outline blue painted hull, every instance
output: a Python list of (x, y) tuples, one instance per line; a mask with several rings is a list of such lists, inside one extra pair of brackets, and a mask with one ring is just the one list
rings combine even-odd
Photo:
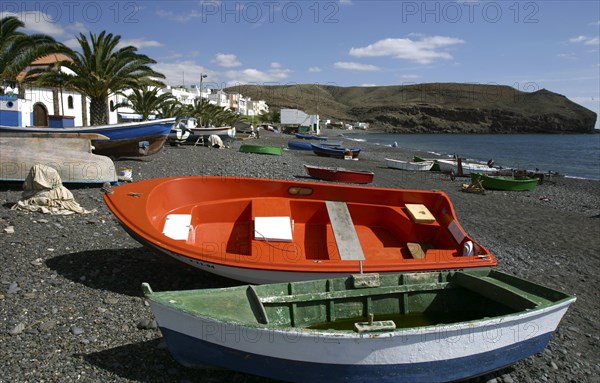
[(92, 133), (104, 135), (110, 140), (91, 140), (94, 147), (94, 153), (104, 155), (116, 157), (151, 155), (161, 150), (172, 128), (175, 118), (159, 120), (84, 127), (60, 128), (38, 127), (25, 128), (19, 127), (0, 126), (0, 132), (47, 133)]
[(297, 138), (311, 140), (320, 140), (324, 141), (328, 139), (327, 137), (323, 137), (310, 134), (308, 134), (296, 133), (295, 135)]
[(341, 148), (333, 147), (322, 145), (311, 144), (313, 152), (318, 155), (328, 157), (343, 158), (350, 152), (352, 153), (352, 157), (355, 158), (360, 154), (362, 148)]
[(551, 338), (552, 333), (543, 334), (499, 349), (470, 356), (433, 362), (392, 365), (339, 365), (297, 361), (263, 356), (218, 345), (198, 339), (161, 327), (161, 331), (171, 353), (178, 362), (186, 366), (193, 367), (203, 365), (213, 365), (250, 374), (289, 381), (305, 382), (310, 381), (345, 382), (393, 382), (420, 383), (447, 382), (475, 377), (508, 366), (543, 350)]
[(312, 150), (312, 145), (309, 143), (300, 142), (292, 141), (288, 141), (288, 148), (295, 150), (308, 150), (308, 151)]

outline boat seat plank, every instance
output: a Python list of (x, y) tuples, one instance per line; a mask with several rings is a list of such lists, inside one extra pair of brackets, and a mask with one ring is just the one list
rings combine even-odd
[(360, 261), (365, 259), (364, 254), (348, 209), (346, 203), (342, 201), (326, 201), (326, 205), (337, 246), (341, 261), (342, 260), (355, 260)]
[(405, 206), (407, 210), (408, 214), (415, 223), (420, 224), (430, 224), (435, 222), (436, 220), (435, 218), (427, 208), (424, 204), (411, 204), (407, 203)]
[(191, 214), (170, 214), (165, 218), (165, 222), (163, 230), (164, 235), (175, 240), (188, 240), (191, 223)]
[(511, 289), (508, 285), (504, 284), (500, 281), (490, 278), (477, 277), (477, 276), (460, 272), (457, 272), (453, 278), (453, 282), (458, 285), (474, 292), (494, 301), (501, 303), (513, 309), (519, 310), (536, 308), (538, 304), (523, 293)]
[(258, 295), (254, 286), (249, 285), (247, 289), (247, 294), (249, 297), (252, 304), (253, 311), (255, 311), (255, 315), (257, 316), (258, 322), (264, 324), (268, 324), (269, 322), (265, 308)]
[(418, 291), (433, 291), (442, 290), (448, 288), (449, 282), (437, 282), (435, 283), (430, 283), (390, 286), (388, 287), (362, 288), (353, 290), (327, 291), (312, 293), (305, 293), (282, 296), (266, 296), (260, 297), (260, 301), (264, 304), (296, 303), (333, 300), (349, 298), (372, 297), (375, 291), (375, 296), (380, 296), (413, 292)]

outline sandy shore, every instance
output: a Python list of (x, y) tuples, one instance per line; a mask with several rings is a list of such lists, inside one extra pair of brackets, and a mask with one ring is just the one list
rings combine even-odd
[[(20, 197), (21, 185), (0, 185), (0, 246), (2, 250), (0, 274), (0, 382), (260, 382), (264, 379), (222, 370), (190, 370), (174, 362), (164, 345), (141, 295), (140, 282), (149, 282), (156, 290), (232, 286), (237, 282), (210, 275), (145, 249), (126, 234), (103, 203), (100, 187), (69, 187), (78, 202), (87, 209), (97, 209), (91, 215), (55, 216), (9, 210)], [(497, 257), (500, 269), (577, 296), (577, 301), (566, 315), (545, 351), (479, 381), (516, 382), (599, 382), (600, 378), (599, 290), (595, 286), (600, 268), (600, 182), (553, 177), (531, 192), (487, 191), (485, 195), (464, 193), (460, 189), (468, 180), (431, 172), (415, 173), (385, 168), (384, 158), (409, 159), (416, 153), (404, 149), (364, 145), (346, 141), (345, 146), (361, 146), (365, 148), (356, 162), (317, 157), (312, 152), (284, 151), (282, 157), (239, 153), (239, 140), (230, 148), (221, 150), (203, 147), (166, 147), (160, 153), (147, 158), (116, 161), (116, 167), (132, 167), (134, 180), (177, 175), (223, 175), (308, 180), (302, 164), (346, 167), (376, 172), (372, 186), (443, 190), (449, 195), (461, 225)], [(252, 144), (267, 144), (285, 147), (292, 136), (262, 132), (259, 140), (245, 141)]]

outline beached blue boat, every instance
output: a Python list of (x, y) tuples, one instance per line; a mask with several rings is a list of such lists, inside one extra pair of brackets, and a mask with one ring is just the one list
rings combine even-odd
[[(298, 150), (313, 150), (312, 145), (310, 142), (288, 141), (288, 147), (289, 149)], [(341, 146), (342, 142), (340, 141), (326, 141), (320, 144), (320, 145), (332, 147), (336, 147)]]
[(361, 151), (361, 148), (353, 148), (333, 147), (325, 145), (317, 144), (311, 144), (313, 152), (319, 156), (328, 157), (341, 158), (345, 158), (350, 156), (353, 158), (357, 158)]
[(315, 140), (320, 140), (324, 141), (328, 139), (327, 137), (317, 136), (318, 135), (308, 134), (296, 133), (295, 136), (300, 139)]
[(6, 126), (0, 125), (0, 132), (25, 133), (75, 133), (84, 134), (89, 133), (100, 134), (109, 138), (109, 140), (91, 140), (94, 147), (94, 153), (114, 157), (130, 157), (145, 156), (154, 154), (161, 150), (172, 128), (175, 118), (170, 118), (147, 121), (104, 125), (81, 127), (53, 128), (47, 127), (28, 127)]

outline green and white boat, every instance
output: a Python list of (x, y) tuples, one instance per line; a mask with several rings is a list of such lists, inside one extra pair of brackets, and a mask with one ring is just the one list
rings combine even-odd
[(529, 191), (534, 189), (538, 184), (538, 178), (530, 177), (500, 176), (474, 173), (470, 174), (473, 183), (479, 180), (484, 189), (512, 191)]
[(282, 148), (278, 147), (258, 145), (243, 144), (238, 151), (246, 153), (253, 153), (273, 155), (282, 155)]
[(189, 367), (214, 365), (251, 374), (289, 381), (306, 382), (387, 382), (424, 383), (456, 381), (482, 375), (507, 366), (543, 350), (575, 297), (495, 270), (386, 274), (361, 274), (340, 278), (260, 285), (246, 285), (217, 289), (153, 292), (148, 284), (143, 284), (143, 289), (170, 352), (177, 361)]

